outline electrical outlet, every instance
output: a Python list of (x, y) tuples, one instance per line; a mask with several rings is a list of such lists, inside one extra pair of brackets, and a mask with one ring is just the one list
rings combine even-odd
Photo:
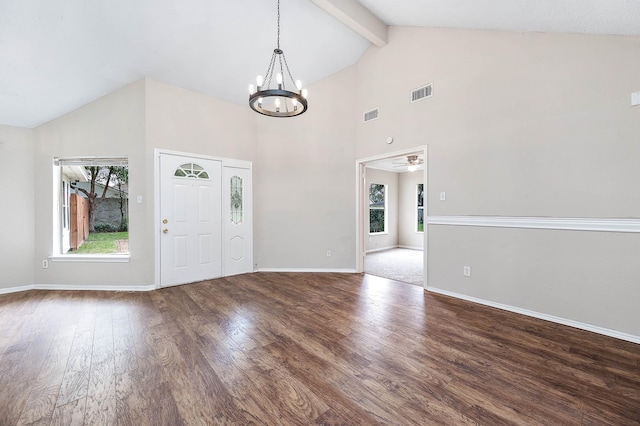
[(469, 266), (464, 266), (463, 268), (463, 272), (464, 276), (469, 277), (471, 277), (471, 267)]
[(441, 192), (440, 195), (440, 201), (446, 201), (446, 192)]
[(332, 254), (331, 250), (327, 250), (326, 255), (327, 257), (331, 257), (332, 255)]
[(42, 261), (42, 268), (44, 269), (48, 269), (49, 265), (49, 263), (47, 259), (43, 260)]

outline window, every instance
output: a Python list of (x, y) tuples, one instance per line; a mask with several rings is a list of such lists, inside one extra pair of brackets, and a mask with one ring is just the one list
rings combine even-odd
[(371, 234), (376, 233), (382, 233), (386, 232), (386, 185), (373, 183), (369, 187), (369, 231)]
[(54, 159), (54, 171), (59, 181), (59, 193), (55, 198), (59, 217), (55, 218), (59, 230), (57, 239), (54, 243), (54, 253), (74, 255), (107, 255), (120, 254), (128, 255), (128, 233), (129, 229), (128, 218), (128, 158), (88, 158), (68, 158)]
[(417, 232), (424, 232), (424, 203), (423, 184), (417, 184)]
[(208, 173), (204, 169), (203, 167), (197, 164), (193, 163), (185, 163), (177, 168), (174, 174), (175, 177), (180, 177), (202, 179), (209, 179)]

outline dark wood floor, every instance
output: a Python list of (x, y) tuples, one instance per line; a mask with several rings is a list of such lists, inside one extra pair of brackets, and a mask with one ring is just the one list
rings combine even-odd
[(334, 424), (416, 424), (621, 425), (640, 424), (640, 346), (551, 323), (424, 292), (421, 288), (364, 275), (257, 273), (143, 293), (32, 291), (0, 296), (0, 425), (27, 424), (85, 425)]

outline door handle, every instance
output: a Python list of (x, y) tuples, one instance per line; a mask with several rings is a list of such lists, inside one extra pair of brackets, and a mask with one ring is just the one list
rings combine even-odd
[(165, 228), (161, 231), (165, 234), (169, 233), (168, 232), (168, 229), (166, 228)]

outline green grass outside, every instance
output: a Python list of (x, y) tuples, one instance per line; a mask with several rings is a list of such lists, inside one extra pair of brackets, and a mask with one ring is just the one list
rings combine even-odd
[(80, 254), (104, 254), (119, 253), (118, 249), (117, 240), (128, 240), (128, 232), (113, 232), (111, 233), (91, 233), (80, 247), (73, 253)]

